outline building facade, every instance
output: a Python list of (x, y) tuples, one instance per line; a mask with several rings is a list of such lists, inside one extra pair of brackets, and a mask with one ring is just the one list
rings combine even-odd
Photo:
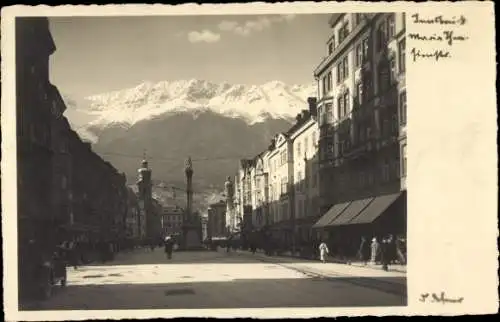
[(40, 264), (36, 262), (39, 255), (51, 256), (57, 244), (65, 240), (95, 241), (102, 240), (118, 241), (124, 233), (127, 203), (124, 175), (92, 151), (90, 144), (83, 142), (64, 116), (66, 106), (57, 88), (49, 82), (49, 58), (56, 48), (50, 32), (48, 19), (39, 17), (25, 17), (16, 19), (16, 84), (18, 200), (18, 258), (20, 299), (33, 295), (29, 288), (38, 284), (34, 279), (33, 268)]
[(227, 210), (225, 201), (222, 200), (217, 203), (210, 204), (208, 210), (207, 235), (208, 238), (220, 237), (224, 237), (227, 235), (226, 216), (226, 210)]
[(406, 234), (406, 194), (401, 192), (403, 187), (401, 165), (402, 147), (406, 145), (403, 125), (406, 119), (406, 96), (404, 88), (405, 68), (405, 14), (393, 13), (350, 13), (332, 15), (329, 22), (332, 34), (327, 43), (327, 55), (313, 72), (318, 82), (318, 105), (320, 176), (320, 209), (325, 215), (314, 225), (323, 239), (338, 239), (332, 242), (342, 249), (352, 252), (361, 235), (377, 236), (389, 233)]
[(293, 170), (294, 174), (293, 179), (294, 198), (293, 202), (295, 210), (294, 230), (298, 244), (306, 244), (310, 242), (311, 238), (310, 230), (315, 219), (320, 215), (319, 208), (318, 158), (318, 130), (316, 118), (315, 100), (310, 99), (310, 109), (304, 111), (298, 115), (296, 124), (290, 129), (288, 133), (293, 143), (294, 158), (293, 163)]
[(128, 239), (139, 240), (141, 237), (141, 224), (139, 216), (140, 212), (139, 202), (137, 196), (133, 190), (129, 187), (127, 187), (127, 205), (126, 228), (126, 235)]
[(167, 236), (178, 235), (182, 233), (182, 228), (184, 211), (181, 207), (175, 206), (163, 206), (162, 222), (163, 234)]

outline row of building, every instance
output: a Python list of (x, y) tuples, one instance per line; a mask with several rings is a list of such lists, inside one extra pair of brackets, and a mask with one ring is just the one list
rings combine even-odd
[(84, 142), (72, 128), (64, 115), (66, 105), (58, 90), (49, 80), (49, 58), (56, 50), (47, 19), (39, 17), (20, 18), (16, 22), (16, 84), (17, 138), (18, 204), (18, 230), (20, 267), (25, 267), (30, 259), (28, 254), (24, 254), (26, 247), (34, 242), (41, 251), (46, 250), (50, 252), (53, 246), (65, 240), (94, 241), (117, 241), (127, 239), (143, 239), (154, 235), (162, 227), (158, 224), (148, 226), (148, 222), (160, 217), (154, 215), (160, 211), (159, 204), (151, 198), (151, 171), (145, 162), (139, 171), (140, 179), (137, 183), (139, 190), (137, 195), (127, 184), (125, 176), (92, 150), (90, 143)]
[(295, 124), (287, 131), (276, 135), (267, 149), (253, 158), (240, 161), (239, 171), (234, 180), (234, 193), (229, 193), (226, 202), (227, 225), (230, 230), (266, 230), (281, 245), (290, 248), (320, 240), (327, 240), (346, 251), (359, 246), (360, 237), (382, 237), (386, 234), (406, 236), (406, 158), (405, 17), (403, 13), (332, 14), (329, 21), (331, 36), (326, 43), (327, 53), (313, 72), (318, 84), (317, 97), (308, 99), (309, 107), (297, 115)]

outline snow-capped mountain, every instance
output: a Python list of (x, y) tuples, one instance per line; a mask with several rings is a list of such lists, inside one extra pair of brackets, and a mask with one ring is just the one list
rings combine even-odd
[(156, 83), (146, 82), (132, 88), (90, 96), (85, 99), (90, 103), (87, 112), (93, 115), (96, 119), (89, 123), (89, 127), (100, 128), (120, 124), (124, 126), (130, 126), (142, 121), (180, 112), (190, 112), (196, 115), (200, 112), (209, 111), (229, 117), (243, 119), (249, 124), (257, 123), (269, 118), (280, 119), (287, 119), (292, 118), (303, 109), (307, 107), (307, 98), (316, 95), (316, 87), (313, 83), (306, 85), (288, 85), (279, 81), (272, 81), (259, 86), (223, 83), (218, 84), (203, 80), (192, 79), (171, 82), (165, 81)]
[(236, 173), (240, 159), (253, 157), (268, 147), (271, 139), (275, 134), (290, 129), (297, 113), (308, 108), (307, 98), (316, 94), (315, 84), (291, 86), (278, 81), (269, 82), (260, 86), (252, 85), (236, 85), (225, 83), (218, 84), (200, 80), (161, 82), (157, 83), (145, 82), (133, 88), (91, 96), (77, 101), (65, 96), (68, 107), (65, 114), (81, 137), (92, 142), (94, 151), (132, 178), (136, 175), (144, 150), (148, 151), (150, 165), (153, 170), (153, 178), (171, 184), (181, 185), (185, 180), (184, 163), (188, 156), (192, 156), (195, 169), (195, 189), (203, 195), (215, 187), (222, 187), (226, 177)]

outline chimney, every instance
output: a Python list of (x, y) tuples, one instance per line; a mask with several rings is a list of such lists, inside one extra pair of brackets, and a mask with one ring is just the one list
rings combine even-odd
[(301, 123), (300, 122), (302, 119), (302, 115), (300, 112), (298, 115), (297, 113), (296, 119), (297, 123)]
[(313, 97), (309, 97), (307, 100), (309, 105), (309, 111), (311, 116), (317, 116), (317, 98)]
[(304, 120), (308, 118), (310, 115), (310, 114), (309, 110), (302, 110), (302, 119), (304, 119)]

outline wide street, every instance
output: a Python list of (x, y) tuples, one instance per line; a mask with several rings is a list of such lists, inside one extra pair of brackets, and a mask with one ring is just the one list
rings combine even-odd
[(386, 272), (381, 270), (330, 263), (325, 264), (311, 261), (264, 256), (247, 252), (175, 252), (171, 261), (167, 259), (162, 249), (157, 249), (153, 252), (139, 250), (129, 253), (119, 254), (113, 262), (84, 266), (77, 269), (68, 268), (68, 282), (66, 288), (56, 288), (52, 299), (39, 303), (35, 303), (24, 309), (47, 310), (153, 309), (163, 309), (242, 308), (301, 307), (378, 306), (397, 306), (406, 305), (406, 277), (404, 273)]

